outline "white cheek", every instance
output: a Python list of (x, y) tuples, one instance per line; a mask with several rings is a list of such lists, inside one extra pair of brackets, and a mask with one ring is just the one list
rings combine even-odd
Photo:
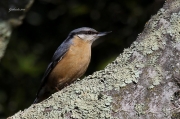
[(82, 38), (80, 39), (89, 40), (94, 40), (95, 39), (95, 35), (87, 35), (79, 34), (78, 37)]
[(86, 39), (87, 36), (82, 34), (79, 34), (78, 37), (80, 37), (82, 39)]

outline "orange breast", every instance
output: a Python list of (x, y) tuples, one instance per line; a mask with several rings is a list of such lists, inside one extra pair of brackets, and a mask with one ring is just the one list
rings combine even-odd
[(49, 85), (48, 87), (52, 89), (52, 88), (56, 87), (60, 90), (61, 89), (65, 86), (69, 84), (78, 78), (82, 76), (85, 72), (89, 64), (91, 56), (91, 43), (86, 42), (78, 37), (76, 35), (73, 40), (73, 44), (71, 45), (69, 49), (65, 55), (55, 67), (50, 74), (48, 78)]

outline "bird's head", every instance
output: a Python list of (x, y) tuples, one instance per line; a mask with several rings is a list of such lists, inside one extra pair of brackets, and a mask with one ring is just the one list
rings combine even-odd
[(87, 27), (81, 27), (83, 28), (79, 28), (74, 30), (70, 32), (69, 36), (73, 37), (76, 36), (83, 40), (85, 40), (89, 42), (93, 42), (100, 37), (105, 35), (111, 32), (112, 31), (108, 32), (99, 32), (94, 29)]

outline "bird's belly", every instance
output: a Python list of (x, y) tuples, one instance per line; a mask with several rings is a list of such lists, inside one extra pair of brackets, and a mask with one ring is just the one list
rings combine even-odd
[(91, 55), (91, 49), (89, 48), (85, 50), (80, 49), (71, 47), (62, 59), (55, 67), (50, 74), (48, 80), (49, 78), (49, 83), (52, 85), (50, 85), (52, 88), (57, 87), (59, 90), (68, 85), (72, 82), (76, 80), (78, 78), (82, 76), (85, 72), (89, 64)]

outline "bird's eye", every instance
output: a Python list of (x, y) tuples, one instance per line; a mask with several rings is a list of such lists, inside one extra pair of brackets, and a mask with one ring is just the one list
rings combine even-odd
[(88, 31), (87, 34), (92, 34), (92, 32), (90, 31)]

